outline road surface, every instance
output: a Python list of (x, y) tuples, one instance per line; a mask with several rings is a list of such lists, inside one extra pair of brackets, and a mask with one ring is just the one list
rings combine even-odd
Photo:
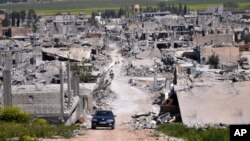
[(131, 128), (127, 123), (131, 120), (131, 115), (140, 112), (145, 112), (159, 110), (152, 105), (152, 98), (151, 100), (150, 95), (141, 90), (135, 87), (130, 86), (128, 83), (129, 78), (121, 75), (122, 63), (117, 64), (114, 62), (122, 62), (122, 58), (120, 54), (118, 54), (116, 50), (111, 53), (112, 61), (109, 69), (113, 69), (114, 74), (114, 78), (111, 84), (111, 90), (117, 95), (117, 99), (110, 103), (113, 109), (114, 114), (117, 115), (116, 120), (116, 126), (115, 130), (105, 129), (100, 129), (94, 130), (88, 129), (83, 135), (75, 137), (71, 139), (56, 139), (62, 141), (66, 140), (73, 141), (156, 141), (156, 137), (148, 132), (144, 130), (135, 130)]

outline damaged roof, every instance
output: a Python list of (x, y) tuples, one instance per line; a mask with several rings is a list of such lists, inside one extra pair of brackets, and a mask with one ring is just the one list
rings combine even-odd
[(60, 57), (67, 58), (68, 58), (68, 54), (69, 55), (69, 59), (79, 61), (81, 62), (83, 58), (88, 59), (90, 59), (91, 54), (91, 50), (90, 49), (80, 48), (72, 48), (68, 49), (64, 48), (66, 49), (58, 48), (43, 48), (42, 51), (43, 52), (53, 55), (56, 55)]

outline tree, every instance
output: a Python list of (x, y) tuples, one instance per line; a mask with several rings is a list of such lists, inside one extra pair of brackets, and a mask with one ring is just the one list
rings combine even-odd
[(244, 39), (245, 43), (249, 43), (250, 41), (250, 33), (248, 34), (247, 34), (243, 36), (243, 41)]
[(219, 64), (220, 59), (219, 61), (219, 56), (214, 54), (212, 55), (208, 58), (208, 60), (207, 64), (210, 64), (213, 68), (217, 69)]
[(171, 9), (171, 13), (175, 14), (176, 13), (176, 9), (174, 4), (173, 2)]
[(182, 3), (179, 3), (179, 5), (178, 14), (181, 15), (183, 14)]
[(95, 12), (92, 12), (91, 16), (92, 17), (88, 20), (91, 25), (98, 27), (98, 22), (95, 18), (95, 16), (99, 15)]
[(17, 25), (16, 24), (16, 20), (18, 17), (18, 12), (14, 11), (11, 13), (12, 25), (13, 26)]
[(17, 17), (16, 26), (19, 27), (20, 27), (20, 13), (17, 13)]
[(20, 12), (20, 16), (21, 22), (22, 24), (25, 20), (26, 16), (26, 12), (27, 11), (23, 10), (21, 11)]
[(33, 27), (35, 23), (36, 24), (38, 20), (38, 17), (34, 10), (29, 10), (27, 16), (27, 23), (28, 27)]
[(167, 9), (169, 11), (171, 11), (171, 4), (169, 2)]
[(187, 13), (187, 5), (185, 3), (183, 10), (183, 15), (186, 15)]
[(149, 12), (149, 6), (147, 2), (146, 11), (147, 12)]
[[(88, 83), (90, 81), (91, 77), (91, 68), (87, 67), (86, 67), (83, 65), (81, 66), (75, 66), (75, 69), (73, 70), (75, 75), (79, 76), (80, 81), (86, 83)], [(83, 64), (86, 63), (88, 62), (83, 59), (81, 63)]]
[(161, 11), (165, 11), (167, 6), (166, 2), (164, 1), (160, 1), (158, 4), (158, 9)]
[(125, 10), (122, 8), (120, 8), (118, 12), (118, 17), (124, 16), (125, 14)]

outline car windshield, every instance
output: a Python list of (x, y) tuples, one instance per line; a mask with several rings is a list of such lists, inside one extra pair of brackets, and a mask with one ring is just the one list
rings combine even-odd
[(96, 116), (112, 116), (112, 113), (109, 111), (97, 111), (95, 115)]

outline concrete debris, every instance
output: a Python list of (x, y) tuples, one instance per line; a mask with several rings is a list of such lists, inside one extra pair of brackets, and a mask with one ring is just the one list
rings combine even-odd
[(142, 116), (150, 116), (151, 114), (151, 112), (146, 112), (148, 113), (138, 113), (134, 115), (130, 116), (133, 118), (138, 118)]
[(154, 120), (156, 115), (155, 113), (151, 112), (145, 112), (147, 113), (142, 113), (136, 114), (132, 116), (133, 119), (129, 122), (129, 126), (135, 129), (152, 129), (156, 128), (156, 121)]

